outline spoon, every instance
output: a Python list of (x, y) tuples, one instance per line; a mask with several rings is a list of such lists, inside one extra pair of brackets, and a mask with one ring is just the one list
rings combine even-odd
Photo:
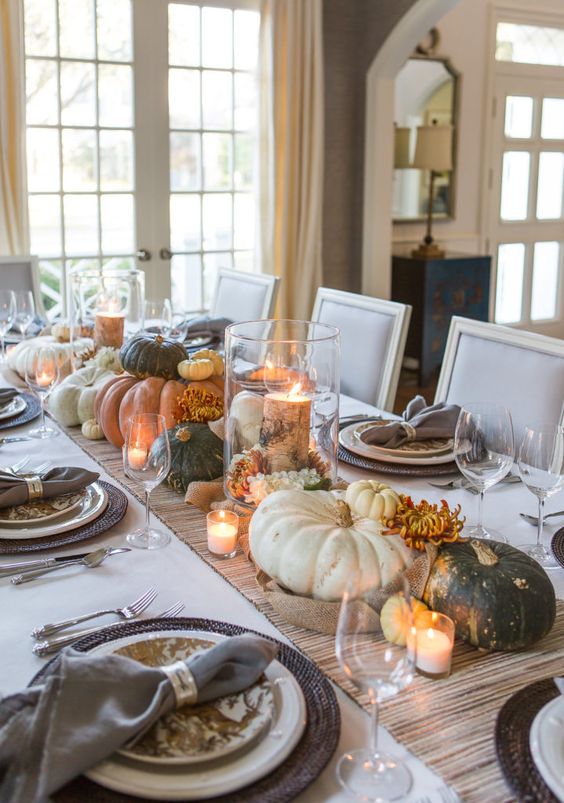
[(95, 568), (101, 564), (106, 558), (114, 554), (130, 551), (126, 548), (101, 548), (76, 561), (67, 561), (66, 563), (29, 571), (12, 577), (11, 583), (16, 585), (28, 582), (51, 572), (59, 570), (71, 566), (82, 565), (88, 568)]
[[(538, 526), (538, 518), (534, 516), (528, 514), (520, 513), (520, 515), (524, 520), (533, 525)], [(545, 522), (547, 518), (556, 517), (564, 516), (564, 511), (560, 511), (556, 512), (550, 513), (544, 515), (543, 519)]]

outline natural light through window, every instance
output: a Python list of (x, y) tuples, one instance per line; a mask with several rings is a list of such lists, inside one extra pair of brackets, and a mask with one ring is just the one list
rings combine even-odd
[(535, 243), (534, 250), (531, 316), (532, 321), (554, 319), (557, 313), (558, 284), (560, 256), (560, 246), (558, 242), (549, 241)]
[(521, 318), (524, 269), (525, 245), (521, 243), (501, 244), (498, 249), (497, 266), (497, 280), (495, 314), (495, 321), (502, 324), (518, 322)]
[(564, 28), (557, 28), (501, 22), (497, 24), (496, 35), (496, 47), (495, 56), (496, 60), (512, 62), (554, 66), (564, 66)]

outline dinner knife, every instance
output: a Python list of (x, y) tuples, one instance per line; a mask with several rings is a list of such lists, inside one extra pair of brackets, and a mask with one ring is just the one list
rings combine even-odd
[(90, 553), (84, 558), (80, 560), (74, 560), (64, 563), (60, 563), (50, 567), (28, 570), (15, 575), (11, 579), (12, 585), (19, 585), (33, 580), (60, 569), (75, 566), (85, 566), (88, 568), (96, 568), (109, 557), (116, 554), (124, 552), (131, 551), (129, 548), (102, 548)]
[(0, 438), (0, 445), (11, 443), (27, 441), (31, 440), (31, 436), (9, 436)]
[[(31, 560), (9, 563), (0, 565), (0, 576), (10, 575), (15, 572), (22, 573), (33, 570), (52, 567), (82, 560), (94, 552), (85, 552), (71, 555), (56, 557)], [(116, 552), (125, 552), (132, 550), (124, 547), (120, 548), (110, 547), (110, 554), (116, 554)]]

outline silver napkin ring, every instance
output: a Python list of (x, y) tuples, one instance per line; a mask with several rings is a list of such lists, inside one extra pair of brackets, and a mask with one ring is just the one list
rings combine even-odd
[(39, 498), (43, 496), (43, 484), (41, 478), (38, 476), (32, 476), (24, 478), (26, 482), (28, 489), (28, 500), (30, 501)]
[(415, 441), (417, 436), (416, 430), (414, 426), (407, 422), (403, 421), (399, 424), (404, 429), (408, 442)]
[(172, 686), (176, 700), (176, 707), (180, 707), (188, 704), (194, 704), (197, 702), (198, 692), (197, 686), (193, 675), (184, 661), (181, 660), (170, 665), (160, 667), (167, 676)]

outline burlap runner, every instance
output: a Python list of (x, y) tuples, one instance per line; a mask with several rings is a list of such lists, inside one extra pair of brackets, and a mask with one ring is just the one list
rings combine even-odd
[[(496, 714), (511, 695), (534, 680), (561, 675), (564, 664), (564, 603), (557, 601), (557, 620), (551, 633), (531, 649), (517, 653), (484, 653), (458, 641), (455, 646), (452, 674), (449, 678), (435, 682), (417, 675), (412, 685), (382, 705), (381, 722), (399, 742), (439, 774), (467, 803), (506, 803), (514, 800), (503, 778), (496, 759), (494, 735)], [(164, 485), (151, 493), (151, 507), (154, 514), (209, 566), (218, 573), (269, 619), (276, 628), (315, 663), (332, 681), (361, 706), (369, 708), (368, 699), (348, 682), (336, 659), (333, 638), (288, 624), (270, 605), (256, 582), (254, 566), (241, 554), (231, 560), (222, 560), (208, 553), (205, 515), (194, 506), (187, 506), (179, 496)], [(123, 476), (121, 453), (105, 441), (88, 441), (75, 429), (68, 434), (118, 482), (141, 500), (140, 488)], [(225, 619), (233, 621), (227, 609)]]

